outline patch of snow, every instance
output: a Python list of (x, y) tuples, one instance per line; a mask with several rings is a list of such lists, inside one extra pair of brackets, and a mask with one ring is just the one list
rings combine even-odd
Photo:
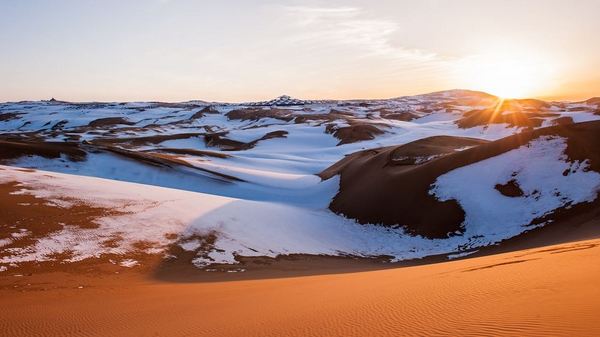
[(201, 245), (200, 241), (196, 239), (192, 239), (178, 244), (183, 249), (187, 251), (196, 251)]
[(472, 250), (474, 251), (470, 251), (457, 253), (447, 255), (447, 258), (450, 259), (455, 259), (471, 255), (478, 252), (478, 250)]
[[(570, 162), (564, 153), (567, 145), (565, 138), (555, 137), (540, 137), (519, 148), (473, 164), (456, 169), (438, 177), (430, 192), (442, 201), (457, 200), (466, 213), (464, 224), (466, 228), (464, 236), (476, 238), (482, 235), (487, 243), (514, 236), (528, 229), (525, 227), (535, 219), (540, 218), (559, 208), (595, 200), (600, 186), (600, 174), (587, 170), (588, 162)], [(503, 184), (514, 178), (524, 192), (524, 197), (506, 197), (494, 188), (496, 184)], [(568, 171), (568, 176), (562, 174)]]
[[(19, 232), (15, 233), (11, 233), (12, 238), (16, 239), (20, 239), (24, 237), (26, 237), (31, 233), (25, 229), (20, 229)], [(1, 244), (0, 242), (0, 246), (2, 246)]]
[(124, 259), (118, 264), (123, 267), (131, 268), (135, 266), (139, 265), (139, 262), (135, 260), (131, 259)]

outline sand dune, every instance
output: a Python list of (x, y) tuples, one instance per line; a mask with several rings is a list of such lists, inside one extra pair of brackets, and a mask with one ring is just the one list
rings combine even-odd
[(58, 158), (62, 155), (66, 155), (69, 159), (74, 161), (83, 160), (85, 157), (85, 152), (80, 149), (78, 145), (74, 143), (56, 142), (29, 141), (11, 140), (4, 140), (0, 139), (0, 161), (4, 161), (21, 157), (34, 155), (49, 158)]
[(600, 308), (600, 290), (596, 281), (600, 275), (600, 241), (592, 240), (439, 264), (346, 274), (236, 281), (232, 273), (224, 275), (222, 281), (204, 283), (160, 282), (149, 276), (150, 269), (129, 269), (112, 266), (76, 272), (35, 273), (22, 276), (0, 275), (0, 331), (9, 336), (55, 336), (66, 335), (105, 336), (448, 336), (486, 336), (495, 335), (518, 336), (593, 336), (600, 334), (600, 322), (596, 319)]
[[(81, 144), (88, 154), (84, 163), (36, 161), (33, 165), (63, 166), (75, 173), (95, 175), (104, 174), (108, 181), (42, 172), (22, 172), (9, 167), (4, 167), (2, 181), (32, 187), (21, 193), (58, 198), (60, 204), (65, 197), (80, 195), (83, 203), (95, 206), (113, 200), (110, 206), (119, 209), (134, 205), (142, 194), (146, 202), (145, 211), (156, 213), (138, 218), (108, 217), (110, 226), (93, 232), (70, 227), (72, 220), (66, 214), (55, 231), (47, 234), (44, 245), (27, 244), (5, 250), (5, 265), (15, 260), (32, 262), (41, 256), (53, 262), (52, 252), (75, 253), (84, 258), (105, 254), (121, 241), (115, 241), (124, 230), (118, 228), (128, 221), (129, 237), (123, 253), (136, 253), (135, 244), (146, 241), (143, 245), (156, 244), (154, 254), (170, 245), (178, 245), (191, 254), (190, 264), (203, 267), (211, 263), (235, 263), (239, 258), (303, 254), (366, 257), (386, 257), (393, 261), (456, 253), (471, 254), (482, 248), (560, 220), (568, 226), (577, 224), (568, 220), (597, 210), (600, 203), (596, 193), (600, 182), (597, 151), (599, 121), (537, 129), (492, 142), (465, 137), (439, 136), (426, 138), (400, 146), (362, 151), (349, 156), (321, 173), (321, 178), (261, 171), (247, 166), (226, 166), (238, 160), (237, 155), (222, 158), (211, 157), (211, 161), (222, 160), (222, 164), (215, 164), (204, 158), (193, 162), (185, 157), (148, 149), (137, 151), (115, 147)], [(129, 180), (180, 189), (194, 189), (192, 182), (197, 182), (199, 194), (174, 193), (155, 188), (118, 183), (113, 179)], [(85, 249), (72, 250), (69, 242), (85, 239)], [(17, 229), (11, 228), (4, 236), (12, 242)], [(335, 194), (329, 208), (347, 217), (339, 216), (324, 208)], [(217, 210), (206, 206), (216, 201), (223, 204)], [(22, 221), (24, 231), (36, 224)], [(165, 226), (165, 222), (178, 224), (174, 227)], [(282, 195), (293, 201), (282, 202)], [(170, 207), (187, 210), (173, 212)], [(336, 174), (341, 174), (339, 189)], [(27, 148), (39, 149), (29, 142)], [(201, 177), (190, 172), (211, 175)], [(168, 192), (172, 199), (164, 200)], [(308, 200), (313, 204), (300, 204)]]
[[(478, 140), (448, 137), (436, 137), (419, 140), (402, 146), (368, 150), (349, 156), (320, 174), (324, 179), (340, 173), (340, 190), (329, 207), (334, 211), (358, 220), (363, 223), (379, 223), (387, 225), (403, 224), (413, 233), (435, 238), (444, 237), (453, 232), (463, 230), (461, 226), (465, 220), (465, 211), (455, 198), (441, 200), (431, 192), (431, 187), (439, 177), (455, 169), (483, 161), (515, 149), (541, 137), (564, 137), (567, 141), (566, 155), (569, 161), (582, 161), (588, 163), (592, 171), (600, 171), (598, 153), (595, 149), (600, 145), (600, 122), (589, 122), (543, 128), (530, 132), (525, 132), (496, 141), (488, 143)], [(461, 151), (454, 151), (471, 145), (472, 148)], [(520, 165), (526, 163), (514, 163), (515, 170)], [(459, 183), (467, 184), (467, 180)]]
[(536, 100), (505, 100), (480, 92), (454, 90), (382, 100), (304, 101), (284, 96), (272, 101), (228, 104), (200, 102), (71, 103), (58, 101), (0, 103), (0, 317), (0, 336), (381, 336), (600, 335), (599, 312), (600, 198), (600, 126), (597, 98), (582, 102), (547, 102)]

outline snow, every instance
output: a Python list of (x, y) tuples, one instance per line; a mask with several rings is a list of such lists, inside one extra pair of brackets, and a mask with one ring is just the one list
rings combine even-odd
[[(533, 141), (528, 145), (493, 158), (449, 172), (438, 179), (431, 191), (442, 200), (456, 198), (466, 211), (465, 234), (433, 240), (407, 234), (401, 229), (394, 229), (373, 225), (362, 225), (333, 213), (324, 207), (303, 207), (273, 202), (247, 200), (132, 183), (40, 171), (26, 172), (7, 166), (0, 166), (2, 173), (0, 181), (19, 181), (23, 187), (23, 192), (48, 199), (59, 207), (68, 207), (59, 201), (76, 195), (83, 203), (120, 210), (122, 214), (102, 216), (94, 220), (99, 228), (81, 228), (65, 223), (62, 229), (48, 235), (25, 247), (6, 249), (0, 260), (0, 264), (53, 260), (56, 253), (71, 252), (70, 258), (65, 262), (74, 262), (109, 254), (126, 255), (140, 252), (135, 243), (143, 242), (148, 246), (142, 253), (166, 255), (170, 245), (177, 244), (186, 250), (196, 252), (195, 265), (201, 267), (216, 263), (237, 263), (237, 256), (275, 256), (291, 254), (374, 256), (388, 255), (397, 260), (417, 258), (437, 254), (445, 254), (495, 243), (528, 230), (525, 226), (533, 219), (546, 214), (554, 208), (594, 200), (600, 181), (600, 174), (586, 170), (587, 162), (566, 162), (563, 153), (565, 142), (560, 138), (544, 138)], [(503, 183), (512, 177), (518, 180), (527, 196), (523, 198), (505, 198), (493, 188), (496, 183)], [(214, 235), (214, 241), (202, 248), (201, 240)], [(574, 172), (564, 178), (562, 172), (568, 168)]]
[(179, 139), (169, 140), (159, 143), (160, 146), (164, 148), (194, 149), (195, 150), (214, 150), (206, 146), (203, 139), (198, 137), (189, 137), (191, 138)]
[[(33, 168), (66, 173), (140, 183), (178, 189), (243, 199), (279, 202), (316, 207), (326, 207), (338, 189), (338, 179), (331, 179), (322, 183), (318, 177), (312, 174), (282, 173), (291, 165), (297, 173), (301, 164), (295, 165), (293, 160), (256, 159), (224, 160), (215, 159), (211, 162), (187, 160), (195, 166), (214, 170), (226, 174), (231, 174), (247, 181), (234, 183), (215, 175), (186, 167), (176, 168), (167, 168), (145, 165), (125, 157), (109, 153), (89, 153), (86, 161), (72, 162), (62, 158), (62, 160), (44, 158), (36, 156), (21, 158), (10, 163), (17, 167)], [(271, 168), (260, 170), (251, 168), (252, 163), (262, 164)], [(278, 164), (283, 167), (278, 170)], [(315, 167), (309, 166), (309, 170)]]
[[(499, 124), (462, 129), (455, 124), (464, 112), (478, 106), (457, 104), (452, 100), (476, 97), (481, 94), (464, 91), (450, 91), (388, 100), (315, 102), (297, 107), (284, 107), (295, 115), (327, 113), (333, 109), (350, 113), (347, 118), (334, 121), (310, 121), (303, 123), (288, 122), (271, 118), (250, 121), (230, 120), (224, 115), (229, 111), (247, 106), (237, 104), (214, 104), (213, 109), (219, 112), (206, 114), (201, 118), (190, 121), (190, 116), (207, 106), (205, 102), (180, 103), (178, 107), (169, 107), (150, 102), (78, 104), (51, 102), (0, 103), (0, 113), (24, 113), (15, 119), (0, 122), (0, 132), (29, 131), (41, 133), (48, 140), (64, 140), (68, 132), (81, 135), (84, 141), (105, 138), (136, 137), (188, 133), (225, 132), (227, 138), (246, 142), (258, 139), (271, 131), (287, 131), (286, 137), (259, 141), (254, 148), (243, 151), (226, 151), (235, 158), (221, 160), (217, 158), (181, 156), (187, 161), (199, 167), (206, 167), (247, 180), (251, 184), (268, 185), (270, 175), (285, 174), (310, 176), (318, 173), (350, 153), (370, 148), (403, 144), (430, 136), (447, 135), (495, 140), (520, 132), (520, 128)], [(29, 159), (23, 158), (12, 165), (39, 168), (56, 172), (73, 173), (149, 184), (242, 198), (265, 193), (264, 187), (242, 195), (201, 180), (208, 188), (197, 188), (183, 182), (190, 172), (177, 172), (170, 178), (154, 173), (142, 172), (123, 162), (123, 168), (102, 164), (107, 156), (89, 158), (89, 164), (54, 163), (50, 160)], [(386, 132), (372, 140), (337, 146), (339, 140), (326, 132), (326, 124), (331, 123), (338, 127), (347, 125), (350, 120), (365, 121), (383, 128)], [(577, 122), (600, 119), (598, 115), (593, 114), (595, 107), (583, 104), (563, 102), (552, 102), (551, 110), (561, 116), (571, 116)], [(150, 150), (154, 148), (172, 148), (221, 151), (217, 148), (205, 146), (203, 136), (199, 136), (140, 146), (133, 150)], [(135, 123), (134, 127), (122, 128), (106, 127), (95, 133), (81, 129), (96, 118), (121, 117)], [(409, 122), (380, 119), (378, 109), (385, 109), (389, 111), (408, 111), (421, 117)], [(67, 120), (63, 132), (53, 133), (50, 129), (57, 121)], [(282, 177), (282, 183), (296, 181), (299, 186), (307, 177), (287, 179)], [(548, 125), (553, 117), (547, 117), (542, 125)], [(281, 184), (277, 181), (270, 189), (279, 188)], [(254, 197), (253, 200), (273, 200), (269, 198)], [(358, 103), (368, 103), (370, 108), (362, 107)], [(425, 107), (432, 113), (418, 112)], [(586, 110), (573, 112), (572, 108), (581, 108)], [(279, 195), (278, 192), (265, 192), (270, 195)]]
[[(530, 224), (535, 219), (540, 218), (556, 209), (595, 200), (600, 186), (600, 174), (587, 170), (588, 162), (569, 162), (565, 155), (566, 139), (558, 137), (541, 137), (519, 148), (473, 164), (459, 168), (438, 177), (431, 191), (441, 201), (456, 199), (466, 213), (465, 225), (466, 229), (465, 236), (475, 237), (480, 235), (492, 240), (514, 236), (524, 231), (524, 227)], [(494, 188), (496, 184), (503, 184), (513, 179), (515, 179), (524, 193), (524, 197), (506, 197)], [(569, 174), (564, 177), (563, 172), (568, 170)]]
[(186, 251), (195, 251), (199, 248), (201, 247), (201, 243), (199, 240), (195, 239), (193, 239), (179, 243), (179, 246)]
[(119, 265), (124, 267), (131, 268), (135, 266), (139, 265), (139, 262), (135, 260), (131, 259), (123, 259), (119, 264)]
[[(472, 248), (493, 244), (531, 229), (530, 222), (562, 207), (595, 200), (600, 184), (599, 174), (586, 170), (588, 162), (568, 162), (564, 156), (565, 140), (561, 138), (540, 138), (525, 146), (475, 164), (459, 168), (440, 176), (430, 191), (441, 200), (456, 199), (466, 212), (465, 233), (445, 239), (431, 240), (374, 224), (362, 225), (333, 213), (327, 208), (339, 187), (339, 176), (323, 182), (315, 175), (349, 154), (365, 149), (404, 144), (426, 137), (444, 135), (494, 140), (520, 132), (521, 128), (498, 124), (461, 129), (455, 123), (466, 111), (486, 106), (461, 105), (453, 99), (475, 97), (477, 93), (465, 91), (449, 91), (387, 100), (321, 102), (284, 99), (256, 104), (303, 104), (299, 106), (278, 107), (296, 115), (327, 113), (333, 109), (350, 113), (348, 117), (333, 121), (288, 122), (271, 118), (250, 121), (230, 120), (224, 114), (244, 104), (213, 104), (215, 112), (194, 120), (188, 119), (209, 104), (204, 102), (189, 102), (171, 106), (148, 102), (76, 104), (43, 102), (0, 103), (0, 113), (23, 112), (15, 119), (0, 121), (0, 132), (35, 132), (47, 140), (64, 141), (70, 132), (88, 141), (106, 138), (137, 137), (189, 133), (224, 132), (226, 138), (246, 142), (256, 140), (273, 131), (287, 131), (286, 137), (259, 141), (254, 148), (242, 151), (224, 151), (206, 145), (202, 136), (131, 147), (133, 151), (170, 148), (208, 150), (228, 154), (228, 158), (177, 154), (178, 159), (198, 168), (149, 166), (117, 154), (103, 151), (90, 151), (85, 160), (74, 162), (65, 157), (51, 159), (34, 156), (22, 157), (11, 162), (11, 166), (37, 168), (38, 172), (21, 172), (9, 166), (1, 166), (0, 181), (20, 181), (24, 188), (16, 193), (36, 195), (54, 207), (67, 208), (78, 202), (121, 210), (123, 214), (103, 216), (95, 220), (98, 228), (80, 228), (66, 222), (62, 228), (25, 247), (13, 248), (30, 233), (25, 230), (0, 239), (0, 247), (12, 246), (1, 251), (0, 264), (51, 260), (59, 252), (70, 252), (68, 263), (112, 253), (123, 256), (120, 265), (133, 266), (135, 261), (126, 257), (137, 250), (135, 242), (150, 243), (142, 253), (166, 255), (170, 245), (176, 244), (186, 251), (195, 252), (194, 264), (201, 267), (214, 263), (236, 263), (238, 256), (274, 256), (290, 254), (342, 255), (369, 256), (388, 255), (397, 260), (456, 252), (455, 258), (471, 252)], [(354, 121), (367, 122), (386, 131), (375, 139), (337, 146), (340, 140), (325, 131), (328, 124), (347, 126)], [(552, 102), (550, 110), (558, 115), (543, 119), (548, 126), (553, 118), (569, 116), (576, 122), (598, 120), (594, 106), (564, 102)], [(107, 127), (89, 131), (84, 127), (94, 120), (108, 117), (122, 117), (136, 124), (129, 128)], [(503, 197), (493, 186), (515, 179), (526, 194), (522, 198)], [(381, 119), (378, 109), (412, 112), (419, 117), (409, 122)], [(50, 128), (63, 120), (67, 121), (61, 132), (53, 133)], [(233, 176), (244, 181), (233, 181), (200, 169)], [(573, 171), (567, 177), (561, 174), (567, 169)], [(419, 162), (436, 158), (424, 156)]]
[(460, 252), (462, 253), (449, 254), (447, 257), (452, 260), (453, 259), (455, 259), (465, 257), (473, 254), (478, 252), (478, 250), (473, 250), (475, 251)]

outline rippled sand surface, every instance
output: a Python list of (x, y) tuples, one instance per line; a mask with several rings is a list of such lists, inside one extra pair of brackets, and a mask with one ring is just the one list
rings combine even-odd
[(600, 311), (600, 241), (591, 240), (444, 263), (384, 270), (330, 275), (231, 281), (199, 282), (168, 282), (155, 280), (149, 270), (135, 269), (117, 274), (104, 271), (35, 273), (21, 276), (6, 274), (0, 276), (0, 331), (3, 336), (314, 336), (431, 336), (443, 335), (482, 336), (501, 335), (524, 336), (600, 336), (600, 322), (597, 318)]

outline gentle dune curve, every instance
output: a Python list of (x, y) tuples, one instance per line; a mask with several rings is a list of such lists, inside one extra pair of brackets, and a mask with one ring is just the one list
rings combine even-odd
[(592, 240), (431, 265), (346, 274), (259, 280), (201, 283), (168, 283), (150, 279), (145, 268), (122, 271), (118, 274), (97, 268), (86, 272), (60, 273), (54, 272), (20, 276), (0, 275), (0, 331), (9, 336), (64, 336), (76, 334), (83, 336), (397, 336), (438, 336), (442, 335), (483, 336), (497, 335), (516, 336), (592, 336), (600, 334), (600, 322), (596, 319), (600, 308), (600, 288), (597, 283), (600, 272), (600, 240)]

